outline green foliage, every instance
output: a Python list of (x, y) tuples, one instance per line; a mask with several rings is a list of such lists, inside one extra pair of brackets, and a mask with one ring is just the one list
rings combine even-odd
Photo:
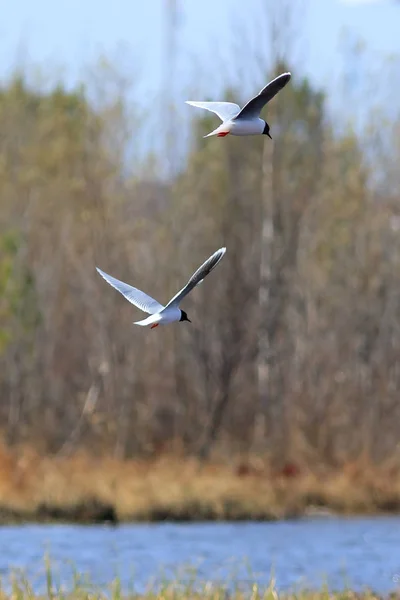
[(13, 342), (15, 336), (22, 335), (28, 336), (40, 322), (40, 317), (37, 306), (35, 284), (32, 273), (27, 265), (19, 265), (18, 254), (22, 246), (22, 237), (17, 231), (9, 231), (0, 236), (0, 351), (4, 352), (8, 344)]

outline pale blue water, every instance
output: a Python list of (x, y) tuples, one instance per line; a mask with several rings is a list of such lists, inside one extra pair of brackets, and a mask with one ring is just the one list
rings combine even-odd
[(72, 580), (71, 561), (80, 573), (87, 573), (97, 585), (108, 582), (118, 573), (125, 587), (131, 586), (133, 581), (136, 590), (141, 590), (151, 580), (163, 573), (171, 578), (184, 565), (196, 566), (200, 579), (223, 581), (234, 578), (246, 584), (251, 579), (266, 583), (273, 568), (279, 590), (300, 586), (315, 587), (327, 582), (332, 589), (343, 589), (347, 585), (360, 590), (367, 586), (383, 594), (400, 588), (400, 517), (354, 518), (350, 519), (329, 517), (269, 523), (149, 524), (122, 525), (115, 528), (106, 526), (42, 525), (6, 526), (0, 528), (0, 574), (3, 578), (13, 568), (23, 568), (33, 580), (39, 591), (44, 585), (44, 553), (49, 552), (63, 582), (67, 584)]

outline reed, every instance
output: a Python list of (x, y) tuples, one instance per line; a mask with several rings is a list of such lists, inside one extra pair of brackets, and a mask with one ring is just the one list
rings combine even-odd
[(71, 583), (62, 585), (59, 581), (59, 574), (49, 558), (45, 558), (45, 567), (43, 581), (40, 585), (21, 572), (11, 572), (2, 579), (0, 590), (0, 600), (22, 600), (26, 599), (39, 600), (90, 600), (94, 599), (103, 600), (201, 600), (342, 600), (396, 600), (400, 598), (400, 592), (393, 592), (384, 596), (370, 590), (354, 591), (345, 588), (341, 591), (329, 590), (327, 586), (316, 589), (299, 588), (290, 592), (278, 592), (274, 578), (264, 585), (260, 585), (256, 580), (244, 584), (234, 579), (221, 582), (203, 581), (192, 568), (175, 579), (157, 579), (156, 583), (149, 584), (145, 590), (137, 591), (133, 580), (128, 586), (124, 586), (120, 578), (116, 577), (107, 584), (100, 587), (93, 583), (86, 575), (82, 575), (72, 566)]
[(139, 521), (270, 520), (294, 517), (326, 510), (340, 514), (362, 514), (395, 513), (400, 511), (400, 476), (388, 466), (379, 468), (363, 463), (355, 463), (338, 470), (312, 471), (308, 469), (275, 472), (261, 459), (237, 460), (228, 465), (220, 462), (202, 464), (195, 460), (171, 455), (164, 455), (152, 460), (119, 460), (107, 457), (94, 457), (80, 452), (70, 457), (41, 456), (29, 448), (12, 451), (0, 445), (0, 518), (1, 522), (20, 521), (72, 521), (91, 522), (135, 520)]

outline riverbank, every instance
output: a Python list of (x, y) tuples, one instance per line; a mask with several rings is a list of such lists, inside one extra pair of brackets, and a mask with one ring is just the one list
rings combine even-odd
[(77, 454), (71, 457), (42, 457), (31, 450), (9, 452), (3, 447), (0, 451), (0, 522), (5, 523), (26, 521), (45, 522), (51, 521), (88, 522), (152, 521), (273, 520), (322, 513), (365, 515), (388, 513), (400, 513), (400, 475), (393, 469), (375, 469), (364, 464), (353, 464), (340, 471), (330, 471), (321, 469), (317, 472), (290, 466), (277, 473), (273, 471), (259, 459), (239, 461), (232, 465), (217, 463), (202, 465), (197, 460), (166, 456), (150, 461), (121, 461), (110, 458), (96, 458), (83, 454)]

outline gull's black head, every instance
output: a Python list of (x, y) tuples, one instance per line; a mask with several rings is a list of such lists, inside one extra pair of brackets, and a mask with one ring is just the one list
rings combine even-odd
[(265, 126), (263, 131), (263, 135), (268, 135), (268, 138), (269, 136), (271, 140), (272, 138), (269, 132), (270, 132), (270, 127), (266, 121), (263, 122), (265, 122)]
[(186, 312), (181, 310), (181, 316), (180, 321), (186, 321), (191, 322), (189, 318), (188, 317)]

